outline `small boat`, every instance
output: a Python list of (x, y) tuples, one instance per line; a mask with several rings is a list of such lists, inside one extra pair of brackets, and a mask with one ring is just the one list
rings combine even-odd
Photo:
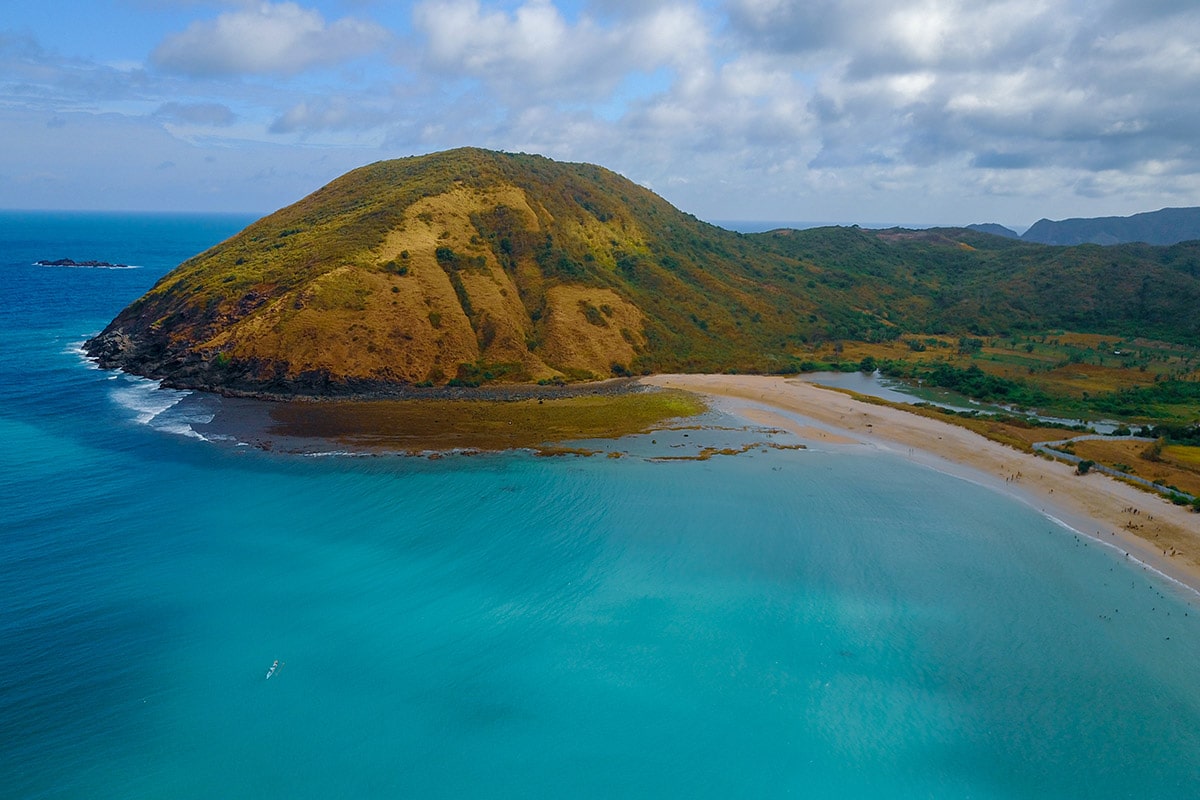
[(269, 679), (276, 674), (281, 665), (280, 660), (275, 660), (267, 672), (265, 678)]

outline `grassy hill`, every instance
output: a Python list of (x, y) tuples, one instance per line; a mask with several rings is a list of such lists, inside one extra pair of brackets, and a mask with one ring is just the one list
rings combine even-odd
[(919, 231), (834, 228), (741, 235), (705, 223), (672, 207), (657, 195), (601, 167), (473, 149), (463, 149), (360, 167), (181, 265), (128, 307), (87, 347), (102, 363), (188, 387), (286, 394), (328, 394), (403, 386), (576, 380), (661, 371), (793, 371), (804, 349), (825, 340), (891, 342), (906, 333), (991, 335), (1059, 327), (1102, 333), (1151, 335), (1167, 341), (1200, 343), (1200, 245), (1053, 248), (960, 229)]

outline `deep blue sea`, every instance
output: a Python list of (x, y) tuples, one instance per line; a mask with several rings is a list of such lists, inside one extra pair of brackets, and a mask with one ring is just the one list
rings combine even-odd
[[(88, 365), (77, 346), (178, 262), (240, 229), (247, 217), (0, 213), (0, 798), (733, 798), (1187, 798), (1200, 796), (1200, 614), (1196, 598), (996, 491), (865, 448), (762, 449), (706, 461), (653, 462), (637, 453), (714, 436), (753, 438), (762, 432), (664, 432), (624, 442), (628, 458), (537, 458), (524, 453), (440, 459), (286, 456), (198, 438), (175, 404), (183, 394)], [(128, 262), (126, 270), (37, 267), (37, 258)]]

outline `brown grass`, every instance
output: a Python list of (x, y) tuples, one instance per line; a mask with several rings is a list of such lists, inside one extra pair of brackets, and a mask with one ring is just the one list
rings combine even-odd
[(1148, 446), (1146, 442), (1115, 439), (1111, 440), (1088, 440), (1075, 442), (1072, 449), (1076, 455), (1110, 467), (1125, 465), (1131, 474), (1176, 488), (1193, 495), (1200, 495), (1200, 447), (1169, 446), (1163, 449), (1160, 461), (1151, 461), (1142, 457)]
[[(598, 378), (610, 377), (613, 364), (629, 369), (636, 354), (635, 347), (644, 347), (645, 339), (643, 334), (644, 318), (640, 310), (608, 289), (560, 284), (546, 291), (547, 307), (544, 344), (541, 349), (548, 361), (588, 371)], [(599, 324), (589, 323), (584, 308), (592, 308)]]
[[(430, 380), (437, 384), (458, 374), (460, 364), (499, 363), (520, 365), (520, 380), (610, 378), (614, 364), (628, 370), (646, 344), (643, 313), (609, 289), (566, 283), (545, 288), (545, 318), (538, 327), (522, 300), (521, 291), (485, 242), (475, 235), (471, 217), (502, 204), (516, 213), (531, 232), (542, 226), (522, 189), (505, 185), (486, 191), (461, 187), (414, 203), (376, 251), (360, 254), (285, 293), (251, 315), (232, 322), (200, 348), (225, 353), (242, 360), (284, 365), (289, 377), (320, 370), (338, 379), (368, 379), (417, 383)], [(437, 260), (438, 248), (449, 248), (462, 260), (457, 268), (446, 267)], [(599, 324), (589, 324), (582, 311), (586, 307), (605, 310)], [(528, 255), (517, 271), (524, 276), (541, 273)]]
[(1164, 448), (1161, 455), (1164, 460), (1186, 469), (1193, 469), (1200, 472), (1200, 446), (1169, 445)]
[(1084, 392), (1095, 394), (1107, 393), (1130, 387), (1152, 385), (1156, 376), (1152, 373), (1144, 373), (1131, 369), (1090, 364), (1070, 364), (1036, 376), (1036, 383), (1049, 393), (1079, 396)]

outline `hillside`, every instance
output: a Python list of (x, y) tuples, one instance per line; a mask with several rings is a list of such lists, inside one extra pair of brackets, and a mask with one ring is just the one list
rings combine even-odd
[[(756, 236), (763, 247), (809, 265), (817, 274), (816, 283), (841, 287), (858, 300), (861, 309), (905, 332), (993, 335), (1058, 328), (1123, 336), (1147, 336), (1180, 343), (1200, 344), (1200, 317), (1193, 312), (1200, 300), (1200, 241), (1162, 248), (1143, 245), (1052, 247), (961, 229), (863, 231), (855, 228), (773, 232)], [(865, 337), (835, 328), (831, 332), (839, 338), (860, 339), (887, 332), (874, 329)]]
[(464, 149), (370, 165), (353, 171), (181, 265), (125, 310), (86, 347), (104, 365), (166, 380), (171, 385), (231, 391), (322, 395), (424, 385), (567, 381), (666, 371), (795, 371), (803, 345), (827, 339), (887, 341), (905, 332), (989, 333), (1063, 326), (1105, 333), (1131, 331), (1172, 341), (1200, 341), (1200, 323), (1193, 311), (1200, 299), (1200, 246), (1055, 249), (961, 229), (918, 231), (833, 228), (741, 235), (701, 222), (619, 175), (597, 166), (559, 163), (540, 157)]
[(796, 334), (796, 314), (817, 312), (813, 302), (775, 288), (778, 277), (752, 265), (758, 257), (746, 239), (683, 214), (646, 189), (600, 167), (557, 163), (544, 158), (467, 149), (374, 164), (355, 170), (180, 266), (124, 311), (87, 347), (103, 364), (166, 379), (173, 384), (230, 390), (326, 393), (401, 384), (574, 380), (650, 370), (767, 369)]
[(1079, 218), (1054, 221), (1042, 218), (1021, 236), (1024, 241), (1060, 246), (1090, 243), (1106, 245), (1125, 243), (1142, 243), (1158, 245), (1168, 245), (1200, 239), (1200, 208), (1170, 208), (1123, 217)]

